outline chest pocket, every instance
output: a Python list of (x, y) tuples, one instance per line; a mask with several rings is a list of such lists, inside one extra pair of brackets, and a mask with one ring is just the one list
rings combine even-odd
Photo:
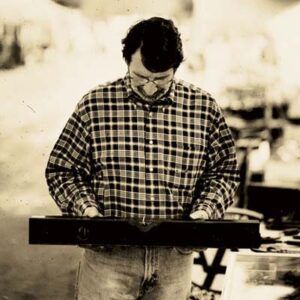
[(199, 174), (199, 171), (203, 166), (205, 162), (204, 157), (204, 147), (199, 144), (193, 143), (183, 143), (179, 142), (181, 143), (177, 143), (176, 149), (173, 150), (175, 156), (169, 160), (169, 166), (168, 170), (169, 179), (173, 186), (181, 189), (190, 188), (194, 184)]

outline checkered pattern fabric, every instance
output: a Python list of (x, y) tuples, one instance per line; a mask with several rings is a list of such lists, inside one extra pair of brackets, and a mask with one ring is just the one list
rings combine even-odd
[(234, 144), (231, 135), (220, 110), (214, 99), (208, 94), (200, 89), (181, 81), (174, 80), (168, 94), (160, 100), (150, 105), (138, 97), (131, 89), (130, 79), (127, 74), (125, 77), (108, 84), (98, 86), (83, 97), (65, 126), (50, 156), (46, 171), (46, 176), (50, 193), (63, 213), (80, 217), (87, 207), (97, 207), (103, 216), (140, 219), (179, 219), (196, 210), (205, 210), (213, 219), (222, 217), (227, 207), (232, 204), (239, 178)]

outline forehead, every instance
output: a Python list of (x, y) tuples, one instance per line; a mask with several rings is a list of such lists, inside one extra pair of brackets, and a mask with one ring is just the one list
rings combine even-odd
[(152, 72), (150, 71), (146, 68), (145, 67), (142, 62), (142, 58), (141, 54), (140, 49), (136, 49), (138, 50), (132, 55), (130, 65), (129, 63), (129, 68), (131, 72), (135, 72), (146, 77), (147, 76), (156, 76), (154, 77), (164, 76), (168, 75), (173, 74), (173, 68), (170, 68), (170, 69), (163, 72)]

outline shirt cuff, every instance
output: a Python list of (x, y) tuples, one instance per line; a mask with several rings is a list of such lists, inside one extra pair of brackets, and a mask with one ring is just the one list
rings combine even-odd
[(209, 216), (209, 219), (219, 219), (223, 218), (223, 214), (222, 207), (220, 204), (220, 209), (216, 204), (220, 202), (220, 199), (215, 198), (217, 197), (213, 197), (211, 198), (204, 198), (204, 200), (197, 198), (193, 206), (191, 213), (196, 212), (194, 211), (202, 210), (206, 211)]
[(96, 202), (92, 197), (88, 196), (83, 196), (75, 202), (74, 211), (77, 217), (78, 216), (83, 216), (85, 210), (89, 207), (94, 207), (98, 209), (98, 206)]
[(214, 210), (211, 205), (204, 203), (198, 203), (200, 204), (195, 204), (192, 209), (191, 214), (197, 211), (202, 210), (206, 212), (209, 217), (209, 219), (212, 219), (214, 214)]

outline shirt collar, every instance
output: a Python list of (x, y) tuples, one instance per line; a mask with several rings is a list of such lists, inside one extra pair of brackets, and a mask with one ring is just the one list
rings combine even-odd
[[(155, 104), (160, 105), (166, 105), (171, 103), (175, 103), (175, 96), (176, 80), (174, 79), (171, 85), (168, 93), (161, 99), (155, 102)], [(127, 72), (125, 78), (124, 76), (124, 81), (126, 90), (126, 94), (127, 98), (131, 97), (135, 100), (137, 101), (139, 100), (143, 102), (145, 101), (142, 99), (135, 93), (134, 92), (131, 86), (129, 73)]]

